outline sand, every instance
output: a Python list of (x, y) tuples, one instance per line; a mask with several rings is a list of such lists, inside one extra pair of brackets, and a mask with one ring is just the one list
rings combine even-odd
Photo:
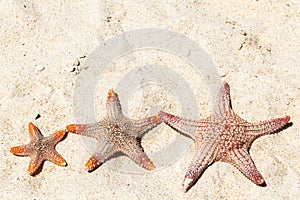
[[(0, 199), (208, 199), (300, 199), (300, 141), (299, 137), (300, 73), (300, 9), (298, 0), (270, 1), (256, 1), (246, 0), (238, 2), (231, 0), (226, 2), (220, 1), (145, 2), (120, 1), (60, 1), (56, 3), (27, 1), (1, 2), (0, 23), (1, 27), (0, 120), (1, 145), (0, 174)], [(142, 140), (142, 146), (158, 168), (150, 173), (123, 156), (112, 158), (91, 174), (86, 171), (84, 165), (97, 144), (89, 139), (69, 133), (66, 139), (57, 145), (56, 149), (68, 162), (68, 167), (60, 167), (50, 162), (45, 162), (42, 171), (35, 178), (26, 173), (30, 157), (16, 157), (9, 152), (10, 147), (30, 142), (27, 127), (30, 121), (37, 125), (45, 136), (65, 128), (67, 124), (78, 122), (84, 123), (98, 121), (105, 113), (106, 94), (113, 87), (119, 95), (126, 116), (137, 119), (152, 115), (161, 110), (193, 119), (205, 118), (212, 113), (216, 91), (222, 81), (227, 81), (231, 87), (232, 105), (236, 113), (245, 119), (252, 122), (290, 115), (293, 125), (279, 133), (262, 137), (253, 143), (250, 153), (258, 169), (266, 180), (267, 187), (256, 186), (231, 165), (224, 163), (215, 163), (207, 169), (197, 183), (188, 193), (183, 193), (181, 185), (186, 171), (194, 155), (194, 145), (191, 140), (181, 135), (163, 124), (150, 131)]]

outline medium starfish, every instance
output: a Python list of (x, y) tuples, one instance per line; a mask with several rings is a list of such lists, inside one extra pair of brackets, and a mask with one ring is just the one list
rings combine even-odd
[(43, 136), (40, 131), (34, 124), (30, 122), (28, 126), (29, 131), (30, 139), (31, 140), (29, 144), (13, 147), (9, 151), (15, 155), (22, 156), (30, 156), (31, 158), (30, 163), (28, 169), (29, 174), (33, 176), (37, 174), (38, 170), (43, 163), (43, 162), (47, 160), (52, 162), (60, 166), (66, 166), (67, 164), (63, 157), (55, 150), (55, 146), (64, 138), (65, 134), (65, 130), (61, 130), (47, 137)]
[(174, 129), (190, 137), (194, 140), (196, 150), (196, 154), (192, 163), (187, 170), (183, 183), (184, 191), (187, 192), (196, 182), (201, 176), (205, 169), (216, 161), (226, 162), (234, 166), (252, 182), (258, 185), (265, 185), (265, 181), (255, 165), (249, 154), (249, 150), (254, 140), (261, 136), (273, 133), (279, 131), (287, 124), (290, 119), (289, 116), (253, 123), (248, 122), (240, 117), (232, 111), (230, 96), (230, 88), (228, 84), (224, 82), (219, 92), (219, 96), (217, 108), (212, 115), (206, 119), (196, 121), (185, 119), (160, 111), (159, 115), (165, 123)]
[(109, 90), (108, 94), (106, 106), (107, 114), (102, 120), (96, 123), (90, 124), (72, 124), (67, 126), (67, 130), (71, 132), (90, 137), (94, 138), (102, 143), (100, 149), (87, 161), (86, 166), (88, 172), (92, 172), (97, 168), (116, 152), (122, 152), (142, 167), (148, 170), (153, 170), (155, 167), (143, 150), (139, 141), (137, 138), (141, 136), (162, 122), (159, 116), (154, 116), (143, 119), (137, 120), (133, 120), (128, 118), (123, 115), (120, 102), (118, 96), (113, 90)]

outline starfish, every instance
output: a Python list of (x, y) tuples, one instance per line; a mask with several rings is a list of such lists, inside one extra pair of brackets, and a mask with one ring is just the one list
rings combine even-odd
[(9, 151), (15, 155), (22, 156), (30, 156), (31, 160), (28, 169), (29, 174), (33, 176), (37, 174), (37, 173), (44, 161), (48, 160), (60, 166), (66, 166), (67, 164), (64, 158), (55, 150), (55, 146), (64, 138), (65, 134), (65, 130), (61, 130), (47, 137), (43, 136), (40, 131), (34, 124), (30, 122), (28, 126), (30, 138), (30, 142), (29, 144), (13, 147)]
[(89, 124), (71, 124), (66, 127), (68, 131), (85, 136), (92, 137), (101, 143), (100, 149), (88, 160), (85, 166), (88, 172), (92, 172), (106, 161), (110, 157), (117, 152), (121, 152), (126, 155), (139, 165), (148, 170), (152, 170), (156, 168), (143, 150), (141, 146), (139, 138), (147, 132), (162, 122), (159, 116), (154, 116), (143, 119), (137, 120), (130, 119), (123, 115), (120, 102), (117, 94), (111, 89), (108, 93), (106, 107), (107, 113), (105, 117), (97, 123)]
[(261, 136), (273, 133), (283, 129), (290, 119), (289, 116), (253, 123), (248, 122), (235, 114), (231, 106), (230, 92), (230, 88), (228, 84), (224, 82), (219, 92), (217, 106), (212, 115), (206, 119), (196, 121), (185, 119), (160, 111), (159, 114), (163, 121), (172, 128), (192, 138), (195, 144), (196, 154), (193, 161), (187, 171), (183, 183), (184, 192), (187, 192), (197, 181), (201, 176), (205, 169), (216, 161), (226, 162), (234, 166), (245, 176), (254, 183), (261, 186), (266, 185), (264, 180), (250, 156), (249, 150), (253, 142)]

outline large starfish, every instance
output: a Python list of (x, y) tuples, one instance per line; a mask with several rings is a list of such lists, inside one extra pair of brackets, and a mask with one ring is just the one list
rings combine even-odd
[(40, 131), (34, 124), (30, 122), (28, 126), (30, 137), (30, 142), (29, 144), (13, 147), (9, 151), (15, 155), (22, 156), (30, 156), (31, 160), (28, 169), (29, 174), (33, 176), (37, 174), (38, 170), (44, 161), (48, 160), (60, 166), (66, 166), (67, 164), (63, 157), (55, 150), (55, 146), (64, 138), (65, 134), (65, 130), (61, 130), (47, 137), (43, 136)]
[(143, 119), (137, 120), (133, 120), (126, 117), (122, 114), (121, 104), (117, 95), (113, 90), (109, 90), (108, 94), (106, 106), (107, 114), (102, 120), (96, 123), (90, 124), (72, 124), (67, 126), (67, 130), (71, 132), (90, 137), (94, 138), (100, 142), (102, 142), (100, 149), (88, 160), (85, 166), (89, 173), (97, 168), (116, 152), (122, 152), (142, 167), (148, 170), (152, 170), (156, 167), (154, 165), (145, 153), (142, 148), (140, 142), (137, 138), (141, 136), (162, 122), (159, 116), (154, 116)]
[(224, 82), (219, 92), (218, 105), (212, 116), (211, 116), (206, 119), (196, 121), (185, 119), (160, 111), (159, 114), (164, 122), (176, 130), (190, 137), (194, 140), (196, 150), (196, 154), (192, 163), (187, 170), (183, 183), (184, 191), (187, 192), (196, 182), (201, 176), (205, 169), (210, 165), (217, 161), (226, 162), (234, 166), (252, 182), (258, 185), (265, 185), (265, 181), (255, 165), (249, 154), (249, 150), (254, 140), (261, 136), (273, 133), (280, 130), (287, 124), (290, 119), (289, 116), (253, 123), (248, 122), (235, 114), (231, 107), (230, 92), (230, 88), (228, 84)]

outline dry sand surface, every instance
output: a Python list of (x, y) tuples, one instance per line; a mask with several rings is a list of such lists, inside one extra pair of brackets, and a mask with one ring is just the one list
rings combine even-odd
[[(0, 199), (300, 199), (300, 141), (299, 137), (300, 111), (300, 6), (298, 0), (238, 1), (146, 1), (59, 1), (55, 3), (17, 0), (10, 2), (1, 0), (0, 25), (1, 53), (0, 94), (0, 139), (1, 143), (0, 172)], [(252, 122), (290, 115), (293, 125), (279, 133), (262, 137), (254, 142), (249, 152), (267, 183), (267, 187), (256, 186), (231, 165), (224, 163), (215, 163), (207, 169), (197, 183), (188, 193), (184, 193), (181, 186), (186, 170), (194, 155), (194, 145), (191, 140), (183, 136), (163, 124), (148, 132), (142, 140), (142, 146), (158, 168), (151, 172), (142, 169), (123, 155), (109, 160), (91, 174), (84, 169), (84, 164), (92, 153), (95, 142), (78, 135), (69, 133), (66, 139), (57, 145), (56, 149), (68, 162), (68, 167), (60, 167), (50, 162), (45, 162), (41, 173), (33, 177), (26, 172), (30, 157), (17, 157), (9, 152), (11, 147), (29, 142), (28, 125), (30, 121), (39, 127), (43, 134), (47, 136), (74, 122), (91, 122), (101, 118), (105, 113), (105, 104), (107, 92), (110, 88), (115, 88), (120, 97), (126, 116), (137, 119), (152, 115), (161, 109), (174, 114), (196, 119), (208, 117), (212, 112), (213, 104), (209, 81), (221, 84), (197, 69), (201, 66), (189, 61), (194, 52), (189, 49), (189, 43), (175, 37), (176, 35), (197, 43), (206, 54), (206, 58), (199, 58), (200, 63), (208, 58), (214, 63), (209, 70), (215, 71), (219, 80), (226, 80), (231, 87), (232, 105), (236, 113), (245, 119)], [(88, 88), (93, 90), (92, 103), (88, 102), (78, 107), (75, 100), (86, 98), (84, 91), (78, 92), (81, 84), (91, 83)], [(92, 68), (86, 63), (94, 61), (100, 69), (91, 77), (84, 75)], [(156, 39), (162, 39), (161, 45), (167, 44), (167, 50), (144, 43)], [(129, 32), (140, 30), (138, 38), (126, 38)], [(180, 56), (170, 50), (175, 43), (176, 50), (188, 53)], [(91, 106), (94, 112), (86, 116), (80, 109), (84, 110)], [(120, 54), (125, 47), (141, 47)], [(118, 43), (116, 37), (123, 38), (128, 44)], [(162, 36), (162, 31), (169, 34)], [(150, 36), (147, 31), (153, 32)], [(147, 74), (153, 77), (148, 79)]]

